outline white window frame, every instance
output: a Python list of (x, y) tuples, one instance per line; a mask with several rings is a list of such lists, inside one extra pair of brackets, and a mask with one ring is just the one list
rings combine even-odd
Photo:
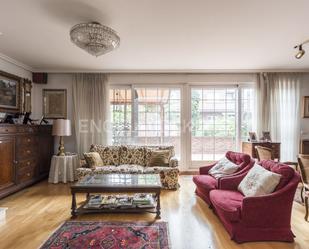
[[(134, 94), (134, 88), (138, 87), (153, 88), (179, 88), (181, 96), (181, 112), (181, 126), (180, 139), (181, 143), (180, 154), (181, 152), (180, 170), (196, 170), (199, 165), (192, 165), (191, 154), (191, 129), (190, 125), (191, 119), (191, 87), (202, 87), (229, 88), (233, 87), (238, 88), (237, 94), (240, 94), (237, 96), (236, 111), (237, 109), (236, 128), (237, 139), (236, 146), (236, 150), (240, 151), (241, 147), (241, 124), (240, 126), (241, 119), (240, 110), (241, 112), (241, 88), (254, 88), (254, 82), (247, 83), (225, 82), (195, 82), (183, 83), (179, 82), (179, 83), (168, 84), (156, 83), (145, 83), (125, 84), (111, 83), (110, 86), (111, 89), (125, 88), (131, 88), (131, 97), (133, 102)], [(205, 165), (209, 162), (202, 161), (201, 164)], [(255, 120), (252, 121), (254, 125), (253, 130), (255, 127)], [(132, 108), (132, 114), (133, 112), (133, 106)], [(131, 121), (133, 126), (133, 120), (132, 121)], [(133, 114), (131, 118), (133, 118)]]

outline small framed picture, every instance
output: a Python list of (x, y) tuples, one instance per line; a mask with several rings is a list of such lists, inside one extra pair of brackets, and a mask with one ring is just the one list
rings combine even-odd
[(67, 90), (65, 89), (43, 89), (43, 116), (47, 119), (66, 119), (67, 117)]
[(257, 140), (257, 136), (255, 132), (249, 132), (249, 141), (254, 142), (258, 141)]
[(262, 134), (262, 140), (269, 142), (271, 142), (271, 138), (270, 133), (269, 131), (263, 131)]
[(309, 118), (309, 96), (304, 96), (303, 99), (303, 118)]

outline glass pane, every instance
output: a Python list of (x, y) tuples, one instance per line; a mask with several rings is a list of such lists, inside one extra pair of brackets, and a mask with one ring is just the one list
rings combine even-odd
[(229, 148), (236, 150), (236, 120), (237, 116), (236, 104), (237, 88), (207, 88), (205, 87), (201, 89), (192, 89), (191, 94), (191, 114), (192, 120), (191, 157), (193, 161), (197, 160), (210, 161), (216, 160), (224, 155)]

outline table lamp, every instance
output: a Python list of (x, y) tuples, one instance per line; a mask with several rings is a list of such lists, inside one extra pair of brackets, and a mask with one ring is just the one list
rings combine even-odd
[(59, 136), (60, 138), (58, 152), (57, 156), (65, 156), (65, 154), (63, 136), (71, 136), (71, 124), (70, 120), (66, 119), (56, 119), (58, 120), (54, 120), (53, 124), (52, 135), (55, 136)]

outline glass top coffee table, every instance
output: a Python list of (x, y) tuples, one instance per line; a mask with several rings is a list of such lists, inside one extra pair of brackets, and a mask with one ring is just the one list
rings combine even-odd
[[(159, 174), (97, 174), (99, 175), (86, 176), (71, 186), (72, 201), (71, 214), (73, 218), (80, 214), (89, 213), (138, 213), (142, 212), (155, 213), (157, 219), (160, 219), (160, 195), (162, 186)], [(76, 193), (86, 193), (86, 199), (78, 208), (76, 202)]]

